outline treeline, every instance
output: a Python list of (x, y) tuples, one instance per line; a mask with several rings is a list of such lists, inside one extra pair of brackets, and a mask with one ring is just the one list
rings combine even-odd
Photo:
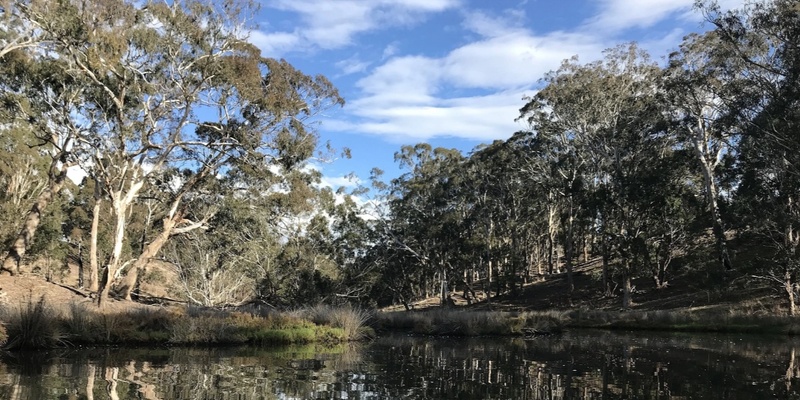
[[(519, 117), (530, 129), (477, 149), (468, 155), (423, 144), (403, 147), (395, 158), (408, 171), (383, 189), (386, 218), (379, 237), (364, 258), (384, 268), (380, 283), (400, 302), (438, 294), (444, 304), (455, 287), (469, 296), (477, 279), (489, 295), (518, 290), (523, 283), (547, 274), (565, 272), (570, 292), (574, 289), (573, 272), (576, 262), (592, 258), (602, 264), (602, 275), (597, 277), (598, 293), (622, 294), (622, 307), (631, 305), (632, 278), (652, 276), (655, 287), (666, 287), (680, 257), (683, 267), (711, 271), (705, 276), (724, 280), (729, 270), (747, 271), (745, 279), (767, 279), (784, 288), (794, 315), (800, 263), (800, 44), (800, 5), (794, 1), (755, 2), (735, 11), (723, 12), (712, 2), (697, 5), (713, 29), (703, 34), (691, 34), (660, 65), (633, 43), (606, 50), (604, 59), (586, 64), (571, 58), (541, 80), (541, 89), (522, 106)], [(730, 242), (743, 243), (734, 255)], [(686, 265), (690, 255), (694, 265)]]
[[(468, 155), (423, 144), (403, 147), (395, 159), (407, 172), (385, 184), (375, 169), (371, 201), (361, 204), (355, 200), (366, 191), (349, 193), (324, 188), (311, 162), (332, 156), (313, 129), (320, 111), (344, 104), (337, 91), (324, 77), (306, 75), (283, 60), (265, 58), (246, 40), (248, 7), (235, 1), (134, 2), (115, 0), (93, 2), (28, 0), (0, 3), (0, 106), (0, 234), (8, 251), (2, 266), (4, 273), (34, 273), (55, 281), (78, 268), (76, 285), (104, 300), (110, 295), (131, 299), (143, 294), (142, 284), (163, 285), (173, 297), (210, 307), (258, 300), (278, 307), (338, 301), (380, 306), (438, 295), (445, 304), (455, 288), (474, 298), (479, 288), (490, 296), (518, 290), (526, 281), (563, 272), (572, 291), (575, 264), (591, 258), (603, 265), (596, 290), (609, 295), (621, 287), (623, 307), (630, 305), (633, 278), (650, 276), (657, 287), (667, 287), (679, 261), (699, 251), (692, 268), (710, 271), (747, 271), (747, 279), (771, 279), (785, 291), (794, 314), (800, 247), (800, 7), (792, 0), (759, 2), (731, 12), (721, 12), (712, 2), (697, 5), (713, 29), (690, 36), (660, 64), (632, 43), (609, 49), (601, 61), (584, 63), (572, 58), (542, 79), (540, 90), (521, 104), (519, 119), (531, 127), (506, 140), (479, 147)], [(83, 177), (77, 185), (67, 176), (78, 171)]]

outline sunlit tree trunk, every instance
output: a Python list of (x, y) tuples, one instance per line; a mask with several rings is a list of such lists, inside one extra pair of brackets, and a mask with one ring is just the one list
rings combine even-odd
[(97, 193), (96, 195), (92, 213), (92, 219), (90, 237), (90, 266), (89, 289), (90, 292), (96, 293), (99, 289), (98, 274), (99, 269), (98, 260), (98, 236), (99, 222), (102, 203), (102, 200)]
[(105, 270), (104, 277), (98, 299), (98, 305), (102, 306), (104, 301), (107, 300), (110, 289), (121, 264), (122, 249), (124, 241), (127, 222), (127, 212), (133, 201), (137, 196), (144, 184), (144, 179), (136, 179), (129, 182), (128, 192), (123, 195), (123, 191), (119, 190), (111, 193), (113, 213), (115, 217), (115, 225), (113, 237), (114, 242), (111, 256)]
[(787, 294), (787, 299), (789, 303), (789, 309), (790, 315), (794, 316), (797, 315), (797, 309), (795, 297), (795, 285), (793, 281), (791, 272), (787, 267), (784, 277), (784, 288)]
[[(632, 283), (630, 275), (628, 271), (628, 267), (626, 266), (622, 276), (623, 282), (623, 298), (622, 307), (624, 310), (628, 310), (632, 304)], [(629, 264), (626, 260), (624, 264)]]

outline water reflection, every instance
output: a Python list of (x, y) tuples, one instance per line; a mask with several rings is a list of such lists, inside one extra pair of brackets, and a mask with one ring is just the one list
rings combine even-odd
[(271, 350), (251, 348), (196, 349), (186, 348), (136, 349), (96, 349), (3, 354), (0, 363), (0, 398), (7, 399), (458, 399), (727, 399), (800, 398), (800, 341), (791, 338), (745, 336), (616, 334), (605, 332), (573, 332), (561, 336), (532, 339), (474, 339), (391, 336), (364, 345), (291, 347)]

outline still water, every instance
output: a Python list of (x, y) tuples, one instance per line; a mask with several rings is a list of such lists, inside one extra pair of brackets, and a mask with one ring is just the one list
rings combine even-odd
[(529, 339), (479, 338), (475, 339), (387, 336), (369, 343), (332, 347), (306, 346), (275, 349), (243, 348), (198, 349), (194, 348), (78, 349), (44, 352), (17, 352), (0, 354), (0, 399), (772, 399), (800, 398), (800, 339), (769, 336), (669, 335), (598, 332), (569, 332), (562, 335)]

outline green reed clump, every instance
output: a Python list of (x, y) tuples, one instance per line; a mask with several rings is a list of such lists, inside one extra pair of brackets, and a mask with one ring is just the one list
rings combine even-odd
[(286, 314), (274, 312), (263, 315), (240, 312), (230, 312), (217, 310), (205, 312), (194, 311), (176, 316), (170, 326), (171, 335), (169, 339), (170, 343), (185, 344), (241, 344), (248, 343), (265, 345), (270, 344), (297, 344), (317, 342), (339, 342), (347, 339), (343, 330), (339, 328), (318, 325), (309, 320)]
[(50, 307), (43, 296), (35, 301), (31, 298), (24, 304), (19, 306), (5, 309), (2, 318), (6, 322), (7, 340), (5, 347), (9, 349), (30, 348), (47, 348), (63, 344), (65, 338), (59, 317), (54, 309)]
[(355, 308), (349, 306), (335, 307), (327, 305), (317, 305), (317, 306), (296, 311), (295, 314), (302, 318), (306, 318), (318, 325), (327, 326), (342, 329), (345, 340), (361, 340), (375, 337), (375, 332), (368, 324), (372, 317), (372, 313), (363, 309)]

